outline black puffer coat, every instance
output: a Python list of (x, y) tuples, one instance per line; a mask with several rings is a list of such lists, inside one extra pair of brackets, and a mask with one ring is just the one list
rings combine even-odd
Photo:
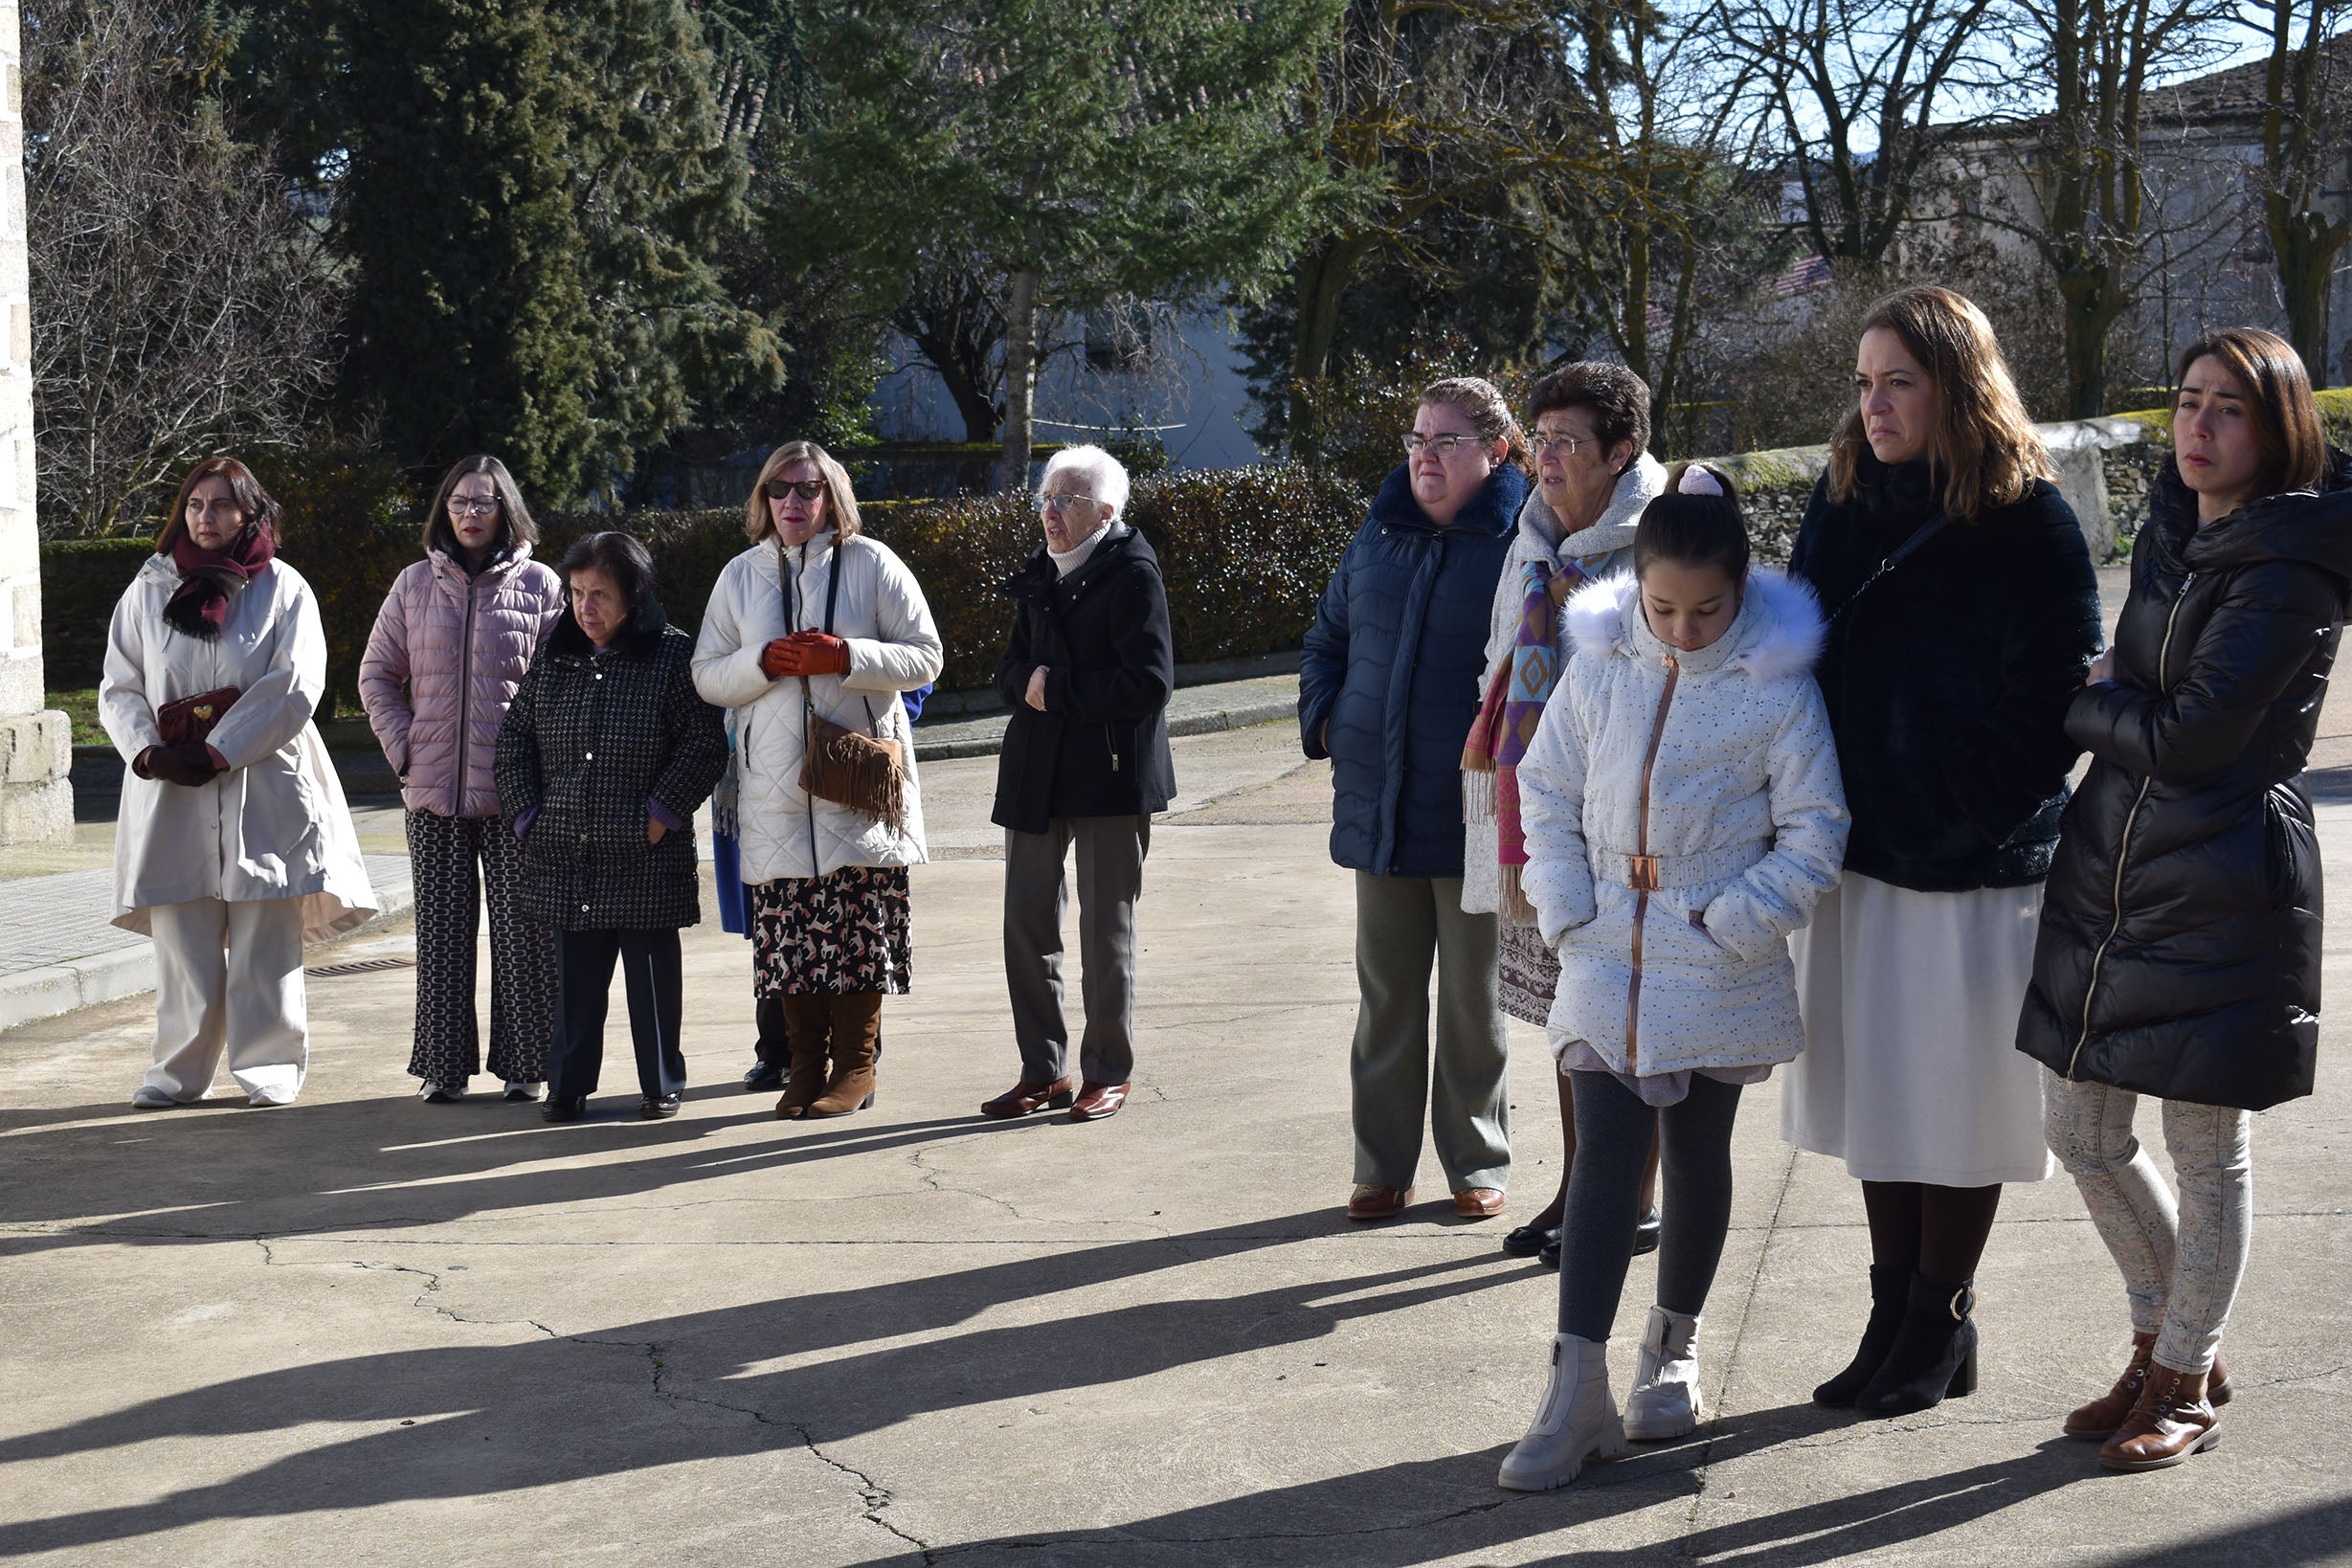
[[(691, 678), (692, 638), (669, 625), (660, 605), (641, 609), (601, 657), (568, 609), (518, 690), (500, 731), (495, 769), (502, 809), (510, 825), (531, 813), (523, 848), (523, 902), (529, 918), (559, 930), (673, 930), (699, 922), (697, 859), (691, 819), (725, 771), (728, 755), (724, 714), (698, 696)], [(649, 800), (657, 800), (684, 826), (648, 844)]]
[(1790, 561), (1790, 573), (1811, 585), (1832, 623), (1817, 671), (1835, 736), (1852, 821), (1845, 868), (1906, 889), (1947, 892), (2030, 885), (2047, 875), (2078, 743), (2066, 736), (2063, 718), (2101, 641), (2096, 578), (2075, 516), (2052, 485), (2040, 482), (2020, 501), (1947, 526), (1867, 590), (1862, 586), (1891, 554), (1940, 511), (1924, 461), (1888, 467), (1863, 452), (1855, 495), (1843, 504), (1829, 499), (1826, 477), (1811, 497)]
[(2321, 873), (2310, 800), (2299, 777), (2316, 731), (2352, 577), (2352, 462), (2339, 454), (2330, 493), (2278, 495), (2199, 527), (2192, 496), (2167, 469), (2134, 549), (2132, 584), (2117, 638), (2116, 679), (2077, 695), (2067, 727), (2095, 760), (2068, 812), (2048, 888), (2019, 1047), (2058, 1073), (2171, 1099), (2256, 1110), (2313, 1090), (2321, 957)]
[[(1005, 585), (1018, 606), (1015, 627), (996, 679), (998, 693), (1012, 711), (999, 761), (992, 819), (997, 826), (1042, 834), (1053, 818), (1143, 816), (1165, 810), (1176, 790), (1166, 716), (1175, 678), (1170, 616), (1155, 554), (1140, 534), (1125, 529), (1098, 544), (1085, 564), (1064, 578), (1042, 547)], [(1030, 707), (1025, 699), (1032, 674), (1040, 665), (1047, 669), (1044, 711)]]

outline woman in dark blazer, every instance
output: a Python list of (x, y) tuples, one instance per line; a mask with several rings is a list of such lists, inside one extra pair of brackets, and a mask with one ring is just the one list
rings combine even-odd
[(1971, 302), (1946, 289), (1921, 286), (1873, 303), (1857, 349), (1855, 404), (1833, 438), (1830, 469), (1808, 504), (1790, 571), (1814, 589), (1830, 622), (1817, 672), (1834, 730), (1852, 822), (1841, 882), (1792, 941), (1808, 1044), (1783, 1083), (1782, 1135), (1802, 1148), (1841, 1158), (1862, 1185), (1871, 1242), (1870, 1319), (1851, 1363), (1814, 1391), (1817, 1402), (1884, 1417), (1919, 1410), (1974, 1388), (1973, 1281), (2005, 1182), (2042, 1180), (2052, 1167), (2041, 1133), (2041, 1077), (2014, 1052), (2014, 1020), (2030, 974), (2034, 926), (2076, 746), (2063, 721), (2101, 637), (2095, 578), (2085, 541), (2014, 389), (1988, 322)]
[[(2232, 329), (2201, 337), (2184, 355), (2173, 418), (2174, 463), (2154, 485), (2116, 643), (2069, 707), (2068, 729), (2094, 760), (2064, 818), (2018, 1043), (2048, 1069), (2048, 1133), (2124, 1275), (2135, 1348), (2113, 1390), (2069, 1415), (2067, 1435), (2102, 1442), (2101, 1465), (2123, 1471), (2168, 1467), (2211, 1445), (2230, 1387), (2217, 1349), (2250, 1253), (2251, 1112), (2313, 1091), (2322, 954), (2321, 866), (2303, 768), (2316, 732), (2352, 578), (2352, 459), (2328, 451), (2304, 369), (2290, 346), (2269, 332)], [(2177, 1206), (2132, 1128), (2140, 1094), (2162, 1098), (2163, 1131), (2181, 1189)]]
[[(1481, 378), (1442, 380), (1424, 389), (1406, 445), (1407, 461), (1389, 476), (1327, 588), (1305, 643), (1300, 675), (1300, 721), (1306, 755), (1332, 758), (1334, 795), (1332, 858), (1355, 873), (1359, 1007), (1351, 1057), (1356, 1182), (1346, 1211), (1353, 1221), (1385, 1220), (1410, 1205), (1425, 1114), (1457, 1214), (1472, 1220), (1501, 1215), (1510, 1168), (1507, 1029), (1498, 1000), (1497, 916), (1464, 910), (1465, 840), (1461, 758), (1478, 706), (1491, 603), (1527, 492), (1525, 440), (1499, 392)], [(1439, 981), (1434, 1032), (1428, 997), (1433, 965)]]
[[(1022, 1072), (1015, 1086), (980, 1108), (987, 1116), (1017, 1117), (1052, 1105), (1082, 1123), (1115, 1115), (1129, 1095), (1136, 952), (1134, 914), (1154, 814), (1165, 809), (1176, 789), (1164, 713), (1175, 683), (1170, 616), (1156, 559), (1148, 543), (1122, 520), (1129, 485), (1124, 466), (1101, 447), (1077, 446), (1054, 455), (1040, 482), (1043, 543), (1006, 586), (1017, 606), (1015, 627), (996, 682), (1012, 713), (1000, 756), (992, 820), (1007, 831), (1003, 930), (1006, 971)], [(1062, 1010), (1062, 918), (1067, 891), (1063, 866), (1076, 843), (1086, 1020), (1075, 1085), (1068, 1075), (1068, 1035)]]
[(566, 586), (567, 610), (518, 690), (498, 736), (496, 778), (503, 811), (523, 841), (523, 901), (528, 917), (556, 930), (559, 995), (543, 1116), (551, 1123), (577, 1120), (597, 1085), (612, 969), (623, 965), (644, 1119), (676, 1115), (686, 1078), (680, 1042), (682, 993), (680, 929), (699, 922), (698, 876), (692, 819), (725, 770), (728, 752), (723, 714), (697, 695), (691, 674), (692, 638), (670, 625), (654, 594), (653, 565), (644, 546), (625, 534), (602, 531), (575, 542), (557, 567)]

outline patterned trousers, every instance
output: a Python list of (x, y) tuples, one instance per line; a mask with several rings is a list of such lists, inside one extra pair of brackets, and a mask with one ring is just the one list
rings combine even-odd
[(544, 1082), (558, 994), (554, 932), (528, 920), (521, 910), (522, 844), (501, 818), (459, 818), (414, 809), (405, 815), (414, 889), (417, 980), (414, 1050), (407, 1072), (427, 1083), (459, 1087), (482, 1067), (475, 1005), (478, 917), (486, 889), (491, 964), (491, 1037), (487, 1066), (492, 1077), (506, 1082)]

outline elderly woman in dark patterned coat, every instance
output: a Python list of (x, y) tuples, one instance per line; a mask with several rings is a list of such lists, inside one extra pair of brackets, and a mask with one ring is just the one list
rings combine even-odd
[(568, 608), (517, 693), (499, 736), (496, 775), (503, 809), (522, 840), (526, 913), (557, 930), (559, 996), (544, 1115), (550, 1123), (577, 1120), (597, 1085), (612, 968), (623, 962), (644, 1119), (676, 1115), (683, 1086), (680, 929), (700, 921), (692, 818), (725, 771), (728, 751), (722, 713), (698, 696), (690, 675), (691, 638), (670, 625), (655, 595), (652, 561), (641, 543), (616, 531), (580, 539), (560, 562)]

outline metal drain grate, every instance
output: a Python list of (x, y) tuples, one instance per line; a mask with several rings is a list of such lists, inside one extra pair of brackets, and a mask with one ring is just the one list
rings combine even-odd
[(396, 957), (380, 958), (353, 961), (325, 966), (306, 968), (305, 974), (311, 978), (337, 977), (414, 968), (416, 962), (414, 958)]

